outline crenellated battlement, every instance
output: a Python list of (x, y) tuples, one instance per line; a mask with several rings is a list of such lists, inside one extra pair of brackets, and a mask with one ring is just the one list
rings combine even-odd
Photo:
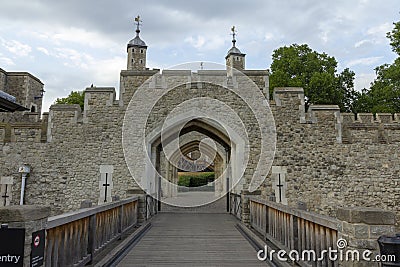
[(6, 123), (0, 123), (0, 143), (11, 143), (9, 142), (18, 143), (22, 142), (35, 143), (46, 142), (47, 138), (47, 122), (42, 120), (37, 122), (28, 122)]
[[(248, 77), (258, 86), (265, 96), (268, 96), (269, 92), (269, 70), (243, 70), (243, 72), (234, 71), (232, 76), (228, 76), (226, 70), (200, 70), (193, 72), (190, 70), (164, 70), (161, 72), (157, 69), (153, 70), (134, 71), (130, 70), (121, 72), (120, 97), (120, 105), (127, 105), (130, 99), (138, 88), (144, 84), (150, 88), (148, 89), (165, 89), (172, 88), (186, 83), (189, 87), (191, 83), (202, 82), (207, 82), (221, 86), (237, 88), (245, 82), (248, 82)], [(131, 90), (127, 90), (128, 87)]]
[(85, 92), (84, 111), (87, 111), (105, 107), (106, 106), (111, 106), (114, 104), (118, 104), (114, 101), (116, 101), (116, 95), (115, 88), (111, 87), (89, 87), (91, 88), (86, 88)]
[(398, 114), (384, 113), (378, 113), (374, 114), (370, 113), (360, 113), (356, 114), (350, 113), (343, 113), (341, 114), (342, 118), (342, 122), (346, 124), (364, 124), (364, 125), (380, 123), (389, 124), (396, 123), (400, 123)]
[(400, 142), (400, 123), (398, 119), (398, 114), (379, 113), (375, 114), (368, 113), (350, 114), (346, 113), (341, 115), (343, 126), (344, 143), (367, 143), (365, 144), (379, 143), (384, 144)]
[(275, 88), (273, 96), (273, 102), (271, 102), (272, 107), (275, 111), (274, 116), (276, 118), (284, 114), (288, 120), (287, 113), (292, 114), (297, 122), (301, 124), (312, 124), (312, 127), (324, 127), (325, 134), (324, 139), (329, 134), (335, 133), (337, 143), (351, 143), (384, 144), (400, 142), (400, 123), (398, 114), (382, 113), (373, 114), (371, 113), (361, 113), (357, 114), (349, 113), (341, 113), (337, 105), (311, 105), (308, 109), (307, 113), (304, 112), (304, 93), (302, 88), (286, 87), (288, 88)]
[[(356, 114), (348, 113), (340, 113), (338, 105), (311, 105), (305, 113), (304, 93), (303, 88), (291, 87), (275, 88), (270, 105), (277, 120), (282, 115), (287, 119), (290, 113), (301, 129), (301, 124), (310, 124), (316, 129), (323, 127), (325, 132), (336, 138), (336, 143), (351, 143), (384, 144), (396, 142), (400, 142), (400, 123), (398, 114), (378, 113), (379, 114), (365, 113)], [(58, 104), (50, 106), (50, 112), (44, 114), (41, 121), (38, 113), (29, 112), (24, 114), (24, 122), (10, 123), (4, 123), (0, 125), (0, 137), (3, 142), (51, 142), (55, 134), (62, 135), (67, 128), (71, 130), (81, 124), (94, 123), (100, 123), (106, 114), (111, 115), (114, 111), (123, 116), (125, 106), (121, 105), (121, 100), (116, 100), (116, 93), (113, 87), (90, 87), (85, 90), (84, 110), (82, 111), (79, 105), (72, 105)], [(189, 70), (166, 70), (152, 76), (147, 85), (151, 88), (164, 89), (184, 83), (191, 87), (199, 81), (209, 80), (227, 87), (226, 71), (206, 70), (200, 70), (194, 73)], [(269, 71), (256, 71), (249, 74), (265, 78)], [(241, 78), (233, 79), (231, 86), (238, 86)], [(138, 75), (137, 71), (128, 71), (132, 75)], [(151, 71), (140, 71), (146, 73)]]
[[(337, 105), (312, 105), (306, 107), (304, 89), (295, 87), (274, 88), (273, 99), (269, 99), (269, 70), (246, 70), (244, 64), (244, 54), (238, 54), (234, 41), (223, 70), (174, 70), (147, 69), (146, 64), (146, 44), (136, 37), (127, 44), (128, 58), (127, 70), (122, 70), (120, 76), (119, 97), (113, 87), (86, 87), (83, 107), (76, 105), (55, 104), (40, 118), (43, 91), (43, 84), (36, 78), (27, 73), (9, 73), (0, 69), (0, 89), (14, 96), (28, 110), (17, 113), (9, 113), (0, 118), (0, 153), (1, 177), (11, 177), (14, 183), (1, 185), (0, 192), (10, 191), (11, 204), (17, 204), (22, 180), (18, 171), (22, 164), (29, 164), (31, 172), (26, 182), (25, 201), (26, 205), (49, 205), (55, 213), (77, 209), (83, 200), (98, 203), (114, 198), (123, 198), (142, 187), (147, 193), (166, 194), (158, 179), (161, 175), (170, 181), (176, 181), (178, 169), (163, 154), (167, 147), (162, 141), (162, 129), (166, 130), (168, 139), (173, 139), (175, 131), (191, 146), (179, 146), (175, 153), (198, 152), (201, 143), (189, 144), (194, 141), (201, 142), (189, 134), (195, 133), (211, 139), (217, 143), (217, 152), (223, 156), (214, 159), (215, 173), (226, 173), (222, 184), (229, 185), (245, 166), (239, 187), (247, 191), (251, 175), (259, 173), (260, 178), (267, 178), (259, 189), (264, 197), (276, 198), (283, 195), (287, 204), (293, 206), (301, 204), (313, 211), (333, 215), (339, 206), (367, 205), (376, 204), (395, 211), (400, 216), (398, 205), (400, 191), (392, 190), (400, 184), (398, 174), (399, 167), (400, 127), (399, 114), (353, 114), (341, 113)], [(190, 121), (181, 130), (169, 124), (170, 115), (180, 111), (181, 104), (195, 98), (207, 98), (197, 106), (190, 106), (179, 115), (186, 115)], [(132, 97), (140, 88), (140, 92), (131, 104), (137, 105), (129, 117), (125, 114)], [(222, 116), (204, 118), (199, 110), (203, 108)], [(273, 116), (263, 114), (264, 103), (268, 102)], [(226, 104), (243, 125), (239, 125), (225, 109)], [(266, 159), (272, 160), (272, 171), (268, 174)], [(254, 83), (264, 95), (254, 94)], [(147, 182), (139, 185), (131, 176)], [(138, 149), (143, 143), (146, 149), (143, 153)], [(248, 152), (248, 160), (242, 156)], [(182, 118), (177, 116), (176, 125)], [(131, 122), (128, 128), (125, 119)], [(384, 200), (382, 205), (375, 200)], [(231, 68), (239, 66), (240, 71)], [(126, 148), (134, 148), (131, 153)]]

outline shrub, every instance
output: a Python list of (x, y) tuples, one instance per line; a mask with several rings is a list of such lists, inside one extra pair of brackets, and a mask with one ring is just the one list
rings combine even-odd
[(192, 187), (197, 187), (206, 185), (209, 183), (214, 181), (215, 177), (214, 172), (182, 172), (178, 174), (179, 176), (178, 184), (179, 186)]

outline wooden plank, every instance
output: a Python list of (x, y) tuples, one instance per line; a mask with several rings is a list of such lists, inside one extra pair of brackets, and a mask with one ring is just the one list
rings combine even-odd
[(96, 242), (96, 215), (92, 215), (89, 219), (88, 230), (88, 248), (87, 246), (88, 251), (87, 252), (93, 259), (95, 250)]
[(123, 224), (124, 208), (125, 208), (124, 205), (121, 205), (118, 210), (118, 233), (121, 234), (122, 234), (123, 230)]
[(53, 230), (48, 230), (46, 236), (47, 239), (45, 251), (45, 266), (53, 266), (52, 263), (52, 261), (54, 253), (54, 241)]
[(301, 238), (302, 240), (301, 249), (302, 247), (301, 252), (305, 250), (307, 245), (306, 227), (306, 224), (304, 219), (301, 219)]
[(289, 219), (289, 238), (288, 247), (291, 249), (295, 249), (296, 245), (294, 244), (297, 243), (297, 240), (295, 240), (297, 236), (297, 222), (296, 218), (293, 217), (295, 216), (290, 216)]
[(339, 222), (339, 220), (335, 219), (335, 218), (306, 211), (302, 210), (295, 209), (291, 207), (278, 203), (259, 198), (255, 196), (248, 196), (249, 200), (265, 205), (280, 211), (286, 213), (296, 216), (326, 227), (337, 230), (337, 226)]
[(47, 229), (48, 229), (69, 223), (89, 216), (121, 206), (121, 205), (135, 201), (138, 201), (138, 197), (136, 195), (135, 197), (131, 197), (123, 200), (112, 202), (100, 205), (95, 207), (83, 209), (81, 209), (77, 211), (66, 213), (48, 218)]
[(310, 223), (309, 221), (305, 221), (305, 243), (304, 250), (308, 250), (311, 249), (311, 241), (310, 226), (309, 228)]
[[(310, 236), (310, 249), (316, 251), (316, 247), (315, 232), (314, 223), (310, 222), (309, 224), (310, 230), (309, 232)], [(314, 262), (316, 261), (312, 262), (312, 266), (316, 266), (316, 262)]]
[[(320, 231), (321, 245), (321, 251), (329, 249), (328, 248), (326, 236), (325, 229), (324, 227), (320, 227)], [(322, 267), (327, 267), (328, 263), (328, 257), (325, 253), (325, 256), (322, 262)]]
[(265, 263), (257, 260), (257, 252), (241, 234), (235, 227), (237, 220), (230, 214), (160, 213), (152, 220), (152, 227), (149, 231), (117, 266), (230, 266), (265, 266)]
[(129, 206), (131, 211), (128, 213), (131, 218), (126, 221), (126, 229), (132, 228), (137, 221), (137, 216), (138, 196), (124, 200), (105, 204), (95, 208), (86, 209), (75, 212), (62, 215), (51, 218), (50, 226), (47, 229), (47, 242), (45, 260), (47, 266), (81, 266), (90, 261), (92, 257), (113, 240), (121, 236), (123, 220), (122, 217), (124, 210), (123, 205)]
[[(320, 228), (321, 226), (314, 224), (313, 223), (314, 227), (315, 243), (315, 251), (317, 256), (317, 260), (320, 257), (321, 253), (321, 241)], [(316, 264), (316, 266), (321, 267), (321, 261), (317, 261)]]
[(61, 236), (60, 240), (59, 257), (58, 264), (61, 266), (67, 266), (66, 251), (67, 250), (66, 245), (66, 241), (68, 232), (65, 229), (67, 227), (63, 227), (64, 229), (60, 230), (60, 234)]

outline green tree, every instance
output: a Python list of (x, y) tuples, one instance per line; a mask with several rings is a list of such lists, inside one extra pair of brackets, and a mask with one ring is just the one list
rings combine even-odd
[(355, 90), (354, 85), (355, 73), (348, 68), (345, 68), (340, 74), (336, 76), (336, 86), (338, 97), (336, 101), (342, 111), (347, 112), (356, 112), (355, 104), (357, 100), (360, 96), (360, 92)]
[[(398, 57), (393, 64), (384, 64), (375, 68), (377, 77), (371, 84), (370, 90), (364, 89), (356, 103), (356, 112), (389, 113), (396, 113), (400, 112), (400, 57)], [(392, 51), (396, 53), (400, 56), (400, 22), (394, 23), (394, 27), (392, 31), (387, 33), (386, 35), (389, 39), (392, 47)]]
[(386, 37), (390, 40), (390, 44), (392, 47), (392, 51), (399, 55), (400, 55), (400, 20), (399, 22), (393, 23), (394, 27), (390, 33), (389, 31), (386, 35)]
[(330, 56), (325, 53), (319, 53), (314, 51), (305, 44), (302, 45), (294, 44), (289, 47), (285, 46), (277, 49), (273, 52), (271, 68), (270, 85), (271, 93), (274, 87), (286, 86), (303, 87), (306, 99), (306, 104), (338, 104), (342, 111), (352, 111), (354, 101), (357, 94), (354, 89), (354, 72), (346, 68), (342, 73), (337, 74), (337, 62), (335, 58)]
[(55, 102), (55, 104), (79, 104), (82, 110), (84, 109), (84, 92), (82, 91), (72, 91), (67, 97), (63, 98), (57, 98)]

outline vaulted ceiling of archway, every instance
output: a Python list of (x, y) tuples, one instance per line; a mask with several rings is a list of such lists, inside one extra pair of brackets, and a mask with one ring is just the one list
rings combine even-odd
[[(155, 131), (164, 124), (168, 118), (169, 114), (173, 113), (176, 108), (183, 103), (198, 98), (207, 98), (213, 100), (219, 101), (229, 107), (239, 118), (243, 126), (246, 136), (242, 136), (243, 133), (239, 131), (237, 133), (248, 142), (246, 146), (248, 150), (249, 162), (259, 162), (259, 157), (261, 142), (261, 134), (257, 120), (251, 108), (247, 105), (245, 101), (232, 91), (219, 85), (206, 83), (203, 83), (202, 88), (188, 88), (186, 84), (181, 85), (174, 88), (165, 93), (153, 107), (151, 112), (148, 117), (146, 127), (146, 136)], [(229, 150), (231, 146), (231, 138), (222, 129), (225, 127), (215, 127), (212, 121), (202, 118), (200, 113), (199, 118), (195, 118), (186, 123), (184, 127), (176, 128), (171, 130), (177, 132), (181, 135), (187, 132), (197, 131), (206, 135), (222, 145)], [(158, 146), (161, 142), (161, 136), (152, 144)], [(256, 167), (253, 166), (245, 171), (251, 176), (251, 170)], [(229, 125), (230, 117), (226, 117), (229, 126), (236, 130), (235, 126)], [(172, 141), (167, 138), (162, 141), (164, 147), (164, 142), (168, 143)], [(217, 106), (212, 112), (221, 113)], [(201, 105), (195, 108), (201, 110)], [(204, 109), (208, 109), (208, 106), (204, 106)], [(190, 112), (190, 108), (186, 112)]]

